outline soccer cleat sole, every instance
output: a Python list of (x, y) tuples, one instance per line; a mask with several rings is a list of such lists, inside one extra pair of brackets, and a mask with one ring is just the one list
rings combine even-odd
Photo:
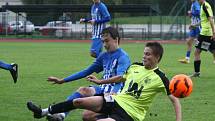
[(39, 118), (37, 119), (44, 117), (40, 114), (42, 114), (42, 112), (41, 108), (35, 105), (31, 102), (27, 102), (27, 108), (34, 113), (34, 118)]

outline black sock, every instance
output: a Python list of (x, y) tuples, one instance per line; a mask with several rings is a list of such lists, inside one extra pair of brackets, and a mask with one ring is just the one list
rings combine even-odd
[(200, 68), (201, 60), (196, 60), (198, 61), (194, 61), (194, 68), (195, 72), (200, 72)]
[(69, 101), (62, 102), (57, 104), (51, 105), (53, 106), (50, 106), (48, 110), (49, 110), (49, 113), (53, 114), (66, 112), (70, 111), (74, 109), (76, 109), (73, 104), (73, 100), (69, 100)]

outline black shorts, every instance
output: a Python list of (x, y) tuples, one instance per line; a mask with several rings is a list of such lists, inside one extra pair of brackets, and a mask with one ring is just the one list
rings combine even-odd
[(106, 102), (105, 98), (104, 101), (101, 111), (98, 113), (103, 113), (108, 115), (108, 117), (113, 119), (117, 121), (134, 121), (126, 112), (123, 108), (120, 107), (116, 101), (112, 102)]
[(215, 41), (211, 39), (211, 36), (209, 36), (199, 35), (198, 37), (198, 41), (197, 39), (195, 47), (199, 49), (204, 51), (208, 51), (209, 49), (210, 52), (215, 51)]

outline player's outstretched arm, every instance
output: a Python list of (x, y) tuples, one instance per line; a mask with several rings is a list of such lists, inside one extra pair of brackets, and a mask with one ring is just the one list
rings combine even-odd
[(176, 115), (176, 121), (181, 121), (182, 119), (181, 106), (179, 99), (173, 96), (174, 95), (169, 95), (169, 99), (170, 99), (174, 107)]
[(51, 76), (49, 77), (48, 77), (47, 81), (48, 81), (54, 84), (63, 84), (65, 81), (62, 79), (60, 79), (56, 77)]
[(93, 75), (90, 75), (86, 77), (87, 80), (91, 82), (93, 82), (97, 84), (106, 84), (113, 83), (124, 82), (125, 80), (121, 75), (112, 77), (108, 79), (105, 79), (101, 80), (97, 79), (97, 77)]

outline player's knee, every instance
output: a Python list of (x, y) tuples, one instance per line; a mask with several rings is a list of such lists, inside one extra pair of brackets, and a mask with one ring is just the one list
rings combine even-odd
[(194, 57), (195, 55), (194, 60), (200, 60), (200, 56), (201, 50), (197, 49), (196, 49), (194, 53)]
[(78, 90), (78, 92), (84, 96), (92, 96), (92, 93), (91, 88), (87, 87), (80, 87)]
[(187, 39), (186, 43), (188, 44), (186, 45), (192, 46), (193, 40), (194, 39), (191, 38)]

